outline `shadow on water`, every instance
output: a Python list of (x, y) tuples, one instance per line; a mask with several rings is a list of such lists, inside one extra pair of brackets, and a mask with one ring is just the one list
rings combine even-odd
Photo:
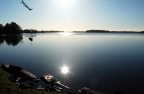
[(19, 44), (23, 39), (23, 36), (21, 35), (10, 35), (8, 36), (0, 36), (0, 44), (6, 43), (7, 45), (11, 46), (15, 46)]

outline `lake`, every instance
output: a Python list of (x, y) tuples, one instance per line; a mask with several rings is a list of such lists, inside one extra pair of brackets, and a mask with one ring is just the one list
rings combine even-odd
[[(13, 36), (8, 36), (4, 38), (0, 37), (0, 62), (14, 65), (19, 66), (31, 72), (39, 77), (45, 74), (50, 74), (59, 80), (64, 84), (71, 87), (75, 89), (79, 89), (82, 87), (88, 87), (107, 94), (113, 94), (117, 91), (122, 92), (125, 94), (144, 94), (144, 34), (136, 33), (137, 34), (125, 33), (68, 33), (70, 34), (64, 33), (45, 33), (43, 34), (25, 34), (16, 38), (11, 37)], [(66, 73), (62, 72), (62, 66), (66, 66)], [(32, 42), (28, 37), (33, 37)]]

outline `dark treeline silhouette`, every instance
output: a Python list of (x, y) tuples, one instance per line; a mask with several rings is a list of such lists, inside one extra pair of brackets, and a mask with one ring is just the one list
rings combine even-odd
[(6, 34), (4, 35), (11, 34), (21, 34), (22, 32), (22, 30), (20, 26), (14, 22), (10, 22), (12, 23), (7, 23), (7, 24), (3, 26), (4, 25), (0, 24), (0, 34)]
[(63, 31), (51, 30), (50, 31), (46, 30), (47, 31), (45, 31), (43, 30), (39, 32), (46, 33), (54, 33), (61, 32), (65, 32)]
[[(144, 31), (115, 31), (103, 30), (87, 30), (83, 32), (90, 33), (144, 33)], [(76, 30), (75, 32), (77, 32)], [(80, 32), (79, 30), (78, 32)], [(82, 31), (81, 30), (81, 32), (82, 32)]]
[(11, 35), (7, 36), (0, 36), (0, 44), (6, 43), (8, 45), (16, 46), (17, 45), (21, 42), (23, 38), (22, 35)]
[(16, 34), (29, 33), (52, 33), (59, 32), (63, 32), (63, 31), (49, 30), (51, 31), (44, 30), (46, 31), (43, 30), (39, 31), (35, 29), (28, 29), (22, 30), (22, 29), (17, 23), (13, 22), (9, 23), (5, 23), (7, 24), (3, 26), (4, 25), (0, 24), (0, 35), (5, 35), (12, 34)]
[[(7, 23), (7, 24), (3, 26), (4, 25), (0, 24), (0, 35), (5, 34), (5, 35), (10, 34), (15, 34), (30, 33), (51, 33), (64, 32), (64, 31), (51, 30), (47, 31), (49, 30), (43, 30), (39, 31), (35, 29), (28, 29), (22, 30), (22, 29), (19, 25), (14, 22), (10, 22), (12, 23)], [(102, 30), (88, 30), (84, 31), (72, 31), (75, 32), (79, 32), (94, 33), (144, 33), (144, 31), (138, 31), (140, 32), (136, 31), (116, 31)]]
[(19, 43), (20, 43), (23, 38), (22, 35), (22, 30), (20, 26), (14, 22), (10, 22), (12, 23), (6, 23), (6, 25), (4, 25), (0, 24), (0, 35), (4, 35), (5, 36), (0, 36), (0, 44), (6, 43), (6, 44), (10, 45), (15, 46)]
[(33, 29), (27, 29), (23, 30), (23, 33), (38, 33), (40, 31)]
[(88, 30), (85, 32), (91, 33), (95, 32), (100, 33), (106, 33), (111, 31), (103, 30)]
[(84, 32), (89, 33), (144, 33), (144, 31), (114, 31), (102, 30), (88, 30)]
[(4, 25), (0, 24), (0, 34), (4, 33), (3, 32), (3, 26)]
[(42, 30), (40, 31), (33, 29), (27, 29), (23, 30), (23, 33), (51, 33), (64, 32), (62, 31), (57, 31), (51, 30), (49, 31), (45, 30), (47, 31)]

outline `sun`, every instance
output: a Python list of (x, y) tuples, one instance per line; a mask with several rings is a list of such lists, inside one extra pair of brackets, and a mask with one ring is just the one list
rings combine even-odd
[(55, 0), (55, 3), (58, 3), (56, 4), (63, 8), (69, 8), (73, 6), (75, 0)]

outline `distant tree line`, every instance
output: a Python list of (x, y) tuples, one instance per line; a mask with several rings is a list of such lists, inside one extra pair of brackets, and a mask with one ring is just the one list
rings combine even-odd
[(22, 33), (38, 33), (39, 31), (38, 30), (30, 29), (26, 29), (22, 31), (24, 32)]
[(43, 31), (45, 30), (40, 31), (33, 29), (27, 29), (23, 30), (23, 33), (53, 33), (60, 32), (64, 32), (62, 31), (52, 31), (54, 30), (48, 31)]
[[(102, 30), (87, 30), (84, 32), (89, 33), (144, 33), (144, 31), (114, 31)], [(75, 30), (75, 32), (76, 32), (76, 31)]]
[(45, 30), (40, 31), (33, 29), (28, 29), (22, 30), (22, 29), (17, 23), (13, 22), (9, 23), (7, 23), (7, 24), (3, 26), (4, 25), (0, 24), (0, 35), (5, 34), (6, 35), (11, 34), (15, 34), (28, 33), (49, 33), (60, 32), (64, 32), (62, 31), (51, 30), (49, 31), (43, 31)]
[(106, 33), (111, 31), (103, 30), (88, 30), (85, 32), (92, 33), (96, 32), (99, 33), (103, 33), (101, 32)]
[[(17, 23), (13, 22), (9, 23), (7, 23), (7, 24), (3, 26), (4, 25), (0, 24), (0, 35), (5, 34), (6, 35), (11, 34), (15, 34), (30, 33), (51, 33), (64, 32), (62, 31), (51, 30), (49, 31), (43, 31), (45, 30), (40, 31), (33, 29), (28, 29), (22, 30), (22, 29)], [(101, 30), (88, 30), (84, 31), (72, 31), (75, 32), (79, 32), (94, 33), (138, 33), (140, 32), (132, 31), (115, 31)], [(144, 31), (139, 31), (142, 33), (144, 33)]]
[(0, 24), (0, 34), (7, 34), (5, 35), (10, 34), (21, 34), (22, 32), (22, 30), (20, 26), (14, 22), (10, 22), (12, 23), (7, 23), (7, 24), (3, 26), (4, 25)]

